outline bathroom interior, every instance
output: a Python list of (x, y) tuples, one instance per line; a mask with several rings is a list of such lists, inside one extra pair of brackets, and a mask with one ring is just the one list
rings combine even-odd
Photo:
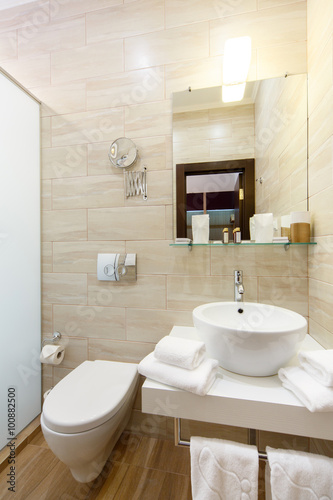
[[(147, 393), (155, 388), (146, 384), (147, 398), (142, 400), (144, 378), (141, 374), (126, 427), (101, 474), (93, 482), (79, 483), (49, 449), (40, 428), (43, 396), (84, 362), (97, 360), (139, 364), (174, 327), (193, 327), (193, 309), (202, 304), (234, 301), (234, 270), (243, 270), (244, 301), (284, 307), (307, 319), (309, 339), (325, 349), (333, 349), (333, 24), (333, 9), (331, 0), (183, 0), (0, 0), (0, 34), (1, 136), (6, 138), (0, 152), (2, 186), (0, 220), (1, 286), (1, 385), (0, 498), (12, 498), (8, 490), (7, 391), (14, 387), (17, 400), (16, 498), (29, 499), (113, 498), (118, 499), (191, 498), (190, 447), (175, 444), (175, 416), (181, 418), (182, 441), (197, 435), (245, 444), (253, 443), (253, 431), (258, 451), (270, 447), (307, 452), (333, 458), (333, 435), (317, 429), (297, 434), (297, 426), (282, 425), (278, 417), (256, 428), (232, 414), (227, 426), (206, 399), (206, 414), (195, 418), (157, 406)], [(311, 245), (197, 245), (176, 245), (176, 186), (175, 163), (231, 161), (255, 158), (255, 213), (273, 212), (276, 217), (295, 211), (311, 212)], [(261, 140), (277, 135), (282, 150), (268, 150), (269, 161), (255, 157), (256, 129), (252, 104), (245, 104), (233, 115), (229, 106), (210, 113), (201, 108), (193, 112), (188, 134), (179, 132), (179, 124), (186, 121), (186, 106), (178, 99), (191, 97), (197, 90), (222, 87), (224, 44), (230, 37), (251, 37), (251, 58), (247, 81), (305, 82), (305, 93), (294, 86), (290, 106), (282, 106), (274, 122), (263, 119)], [(127, 196), (124, 171), (109, 160), (110, 145), (119, 138), (130, 138), (138, 149), (134, 170), (146, 173), (147, 195)], [(101, 281), (96, 274), (99, 254), (136, 255), (136, 280)], [(48, 345), (55, 331), (62, 334), (57, 343), (66, 350), (60, 364), (39, 363), (41, 344)], [(286, 122), (302, 104), (305, 114), (300, 128), (284, 136)], [(259, 499), (265, 499), (265, 460), (259, 461)], [(212, 133), (205, 130), (201, 117)]]

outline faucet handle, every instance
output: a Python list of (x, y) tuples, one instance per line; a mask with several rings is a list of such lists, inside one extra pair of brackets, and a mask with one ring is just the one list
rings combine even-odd
[(235, 283), (241, 284), (243, 280), (243, 271), (241, 270), (236, 270), (234, 271)]

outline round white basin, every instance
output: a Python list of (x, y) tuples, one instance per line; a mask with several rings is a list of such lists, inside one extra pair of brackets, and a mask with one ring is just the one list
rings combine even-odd
[(290, 310), (272, 305), (244, 302), (217, 302), (201, 305), (193, 310), (193, 320), (199, 336), (205, 343), (208, 354), (219, 361), (220, 366), (235, 373), (250, 376), (267, 376), (276, 374), (280, 367), (285, 366), (296, 353), (307, 332), (307, 320), (299, 314)]

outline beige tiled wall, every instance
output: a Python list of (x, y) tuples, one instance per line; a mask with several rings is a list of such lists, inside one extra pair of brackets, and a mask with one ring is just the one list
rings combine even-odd
[(256, 183), (256, 209), (258, 213), (272, 212), (275, 216), (288, 215), (292, 211), (301, 211), (307, 210), (307, 80), (306, 75), (295, 75), (286, 78), (282, 77), (261, 82), (256, 96), (255, 113), (255, 141), (256, 177), (263, 177), (263, 183)]
[[(220, 85), (223, 44), (227, 37), (247, 34), (253, 38), (250, 80), (306, 71), (306, 1), (266, 0), (88, 0), (39, 0), (32, 3), (2, 11), (0, 18), (0, 65), (42, 100), (42, 160), (43, 336), (60, 329), (67, 344), (65, 365), (44, 369), (44, 387), (48, 388), (84, 359), (115, 359), (138, 361), (153, 349), (154, 345), (174, 324), (192, 325), (191, 311), (194, 306), (208, 300), (233, 300), (233, 270), (244, 269), (245, 299), (285, 305), (308, 316), (307, 250), (293, 248), (287, 253), (282, 247), (271, 250), (247, 248), (196, 248), (190, 253), (185, 249), (169, 247), (172, 236), (172, 91)], [(329, 58), (332, 48), (332, 31), (320, 29), (331, 13), (319, 15), (314, 0), (310, 2), (310, 152), (311, 208), (320, 231), (316, 253), (316, 267), (311, 260), (311, 320), (321, 338), (331, 338), (332, 267), (327, 248), (332, 248), (332, 219), (325, 211), (332, 196), (332, 169), (328, 165), (332, 158), (332, 80), (320, 78), (315, 70), (319, 54)], [(133, 138), (139, 149), (138, 169), (146, 164), (148, 171), (148, 202), (138, 198), (125, 200), (122, 173), (111, 167), (107, 154), (111, 141), (122, 135)], [(97, 282), (95, 269), (97, 252), (137, 252), (139, 277), (135, 284)], [(322, 187), (314, 170), (322, 165), (324, 157), (328, 178)], [(315, 86), (320, 87), (322, 95), (316, 99)], [(318, 29), (312, 29), (312, 22), (318, 22)], [(319, 123), (323, 130), (321, 137), (318, 133)]]
[(308, 0), (308, 62), (309, 84), (309, 203), (311, 213), (314, 239), (318, 244), (309, 251), (309, 303), (310, 331), (312, 335), (327, 348), (333, 348), (333, 313), (332, 309), (333, 297), (333, 151), (333, 10), (331, 0)]
[(233, 159), (237, 159), (254, 158), (254, 106), (250, 104), (242, 106), (232, 107), (232, 113), (228, 113), (229, 107), (221, 108), (174, 113), (173, 116), (173, 154), (174, 164), (191, 162), (196, 161), (201, 157), (201, 161), (219, 161)]

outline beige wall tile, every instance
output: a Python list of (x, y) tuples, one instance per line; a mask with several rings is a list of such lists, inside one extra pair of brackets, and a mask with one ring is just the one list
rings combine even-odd
[(125, 66), (126, 70), (130, 70), (172, 63), (188, 59), (192, 59), (208, 57), (209, 53), (209, 45), (208, 34), (209, 28), (208, 23), (198, 23), (193, 25), (170, 29), (155, 33), (150, 33), (125, 39)]
[[(333, 85), (330, 90), (323, 96), (321, 101), (315, 109), (309, 116), (309, 154), (310, 158), (333, 134), (333, 122), (330, 118), (333, 112)], [(315, 90), (310, 88), (309, 88), (309, 92)]]
[[(41, 148), (47, 148), (51, 147), (51, 119), (48, 117), (44, 118), (41, 118)], [(43, 165), (42, 168), (43, 170)]]
[(41, 252), (42, 258), (41, 256), (42, 264), (42, 272), (47, 273), (52, 273), (53, 271), (52, 256), (53, 256), (52, 243), (48, 242), (43, 242), (41, 245)]
[(298, 247), (292, 247), (286, 252), (284, 246), (279, 245), (276, 247), (265, 246), (253, 247), (212, 247), (211, 252), (211, 257), (212, 261), (211, 268), (212, 275), (233, 275), (233, 271), (237, 269), (243, 270), (245, 279), (248, 276), (292, 276), (307, 277), (307, 248), (302, 246)]
[(164, 99), (164, 70), (160, 67), (156, 67), (121, 73), (107, 77), (89, 80), (87, 83), (87, 109), (96, 109), (110, 107), (116, 107), (125, 105), (140, 104), (144, 102), (148, 102), (160, 100)]
[(41, 111), (42, 109), (42, 116), (51, 116), (61, 114), (85, 111), (86, 105), (86, 86), (85, 82), (76, 82), (72, 83), (59, 85), (49, 85), (45, 87), (36, 87), (34, 90), (35, 95), (41, 100), (42, 104)]
[(96, 44), (88, 45), (68, 50), (52, 52), (51, 61), (51, 73), (52, 83), (57, 84), (85, 78), (92, 78), (101, 75), (106, 75), (112, 73), (117, 73), (123, 70), (123, 44), (121, 40), (115, 40)]
[(51, 196), (51, 181), (49, 180), (44, 180), (43, 182), (42, 180), (41, 191), (41, 195), (42, 193), (41, 200), (41, 209), (44, 210), (50, 210), (51, 208), (52, 203)]
[(39, 86), (50, 84), (50, 54), (42, 54), (40, 55), (32, 56), (28, 58), (11, 59), (2, 62), (2, 67), (12, 76), (16, 79), (24, 86), (29, 89)]
[(126, 309), (126, 320), (127, 340), (135, 341), (156, 343), (163, 337), (169, 334), (174, 325), (183, 326), (193, 326), (192, 311), (155, 310), (143, 309)]
[(309, 265), (309, 276), (310, 278), (319, 280), (333, 285), (333, 235), (329, 236), (324, 236), (314, 239), (316, 246), (312, 246), (309, 249), (309, 257), (308, 261)]
[(170, 247), (169, 244), (174, 240), (162, 240), (160, 241), (128, 241), (126, 244), (126, 253), (137, 253), (139, 257), (137, 264), (139, 274), (170, 274), (193, 275), (210, 275), (210, 247), (195, 247), (190, 253), (187, 247)]
[(164, 2), (161, 0), (137, 0), (137, 1), (118, 5), (110, 8), (92, 12), (86, 15), (87, 31), (87, 43), (93, 43), (106, 40), (130, 37), (144, 33), (148, 33), (164, 29)]
[(53, 335), (53, 320), (52, 309), (52, 305), (43, 303), (42, 306), (41, 310), (42, 314), (42, 334), (49, 334)]
[(138, 363), (148, 354), (153, 351), (154, 346), (153, 344), (138, 342), (120, 341), (116, 341), (101, 339), (89, 339), (88, 349), (89, 351), (89, 359), (93, 360), (97, 359), (104, 360)]
[(171, 0), (166, 3), (166, 28), (187, 24), (224, 17), (235, 16), (243, 13), (257, 10), (256, 0), (240, 0), (236, 2), (228, 2), (213, 0), (206, 0), (204, 3), (199, 0), (194, 0), (189, 3), (185, 0)]
[(170, 168), (172, 167), (168, 163), (168, 154), (171, 148), (168, 140), (170, 136), (157, 136), (155, 137), (147, 137), (135, 138), (135, 143), (138, 149), (139, 156), (138, 161), (140, 166), (146, 165), (149, 172), (154, 170), (158, 170), (158, 171)]
[[(79, 144), (81, 145), (58, 147), (49, 147), (42, 149), (42, 167), (41, 172), (42, 178), (47, 179), (81, 176), (87, 175), (87, 145)], [(44, 120), (50, 120), (49, 118)]]
[(318, 54), (327, 41), (332, 36), (333, 14), (330, 0), (323, 0), (320, 5), (320, 9), (318, 9), (318, 2), (312, 0), (308, 0), (307, 4), (308, 20), (307, 30), (308, 34), (308, 60), (310, 73), (312, 63), (318, 56)]
[(57, 304), (87, 304), (87, 275), (71, 274), (56, 274), (47, 273), (42, 275), (42, 299), (43, 303), (48, 304), (52, 303)]
[(125, 128), (126, 136), (131, 138), (166, 135), (170, 135), (172, 130), (171, 103), (170, 101), (161, 101), (163, 102), (158, 102), (127, 106), (125, 109)]
[(320, 52), (318, 51), (313, 61), (309, 61), (309, 73), (308, 77), (309, 81), (309, 88), (314, 90), (313, 92), (309, 92), (309, 114), (311, 114), (321, 101), (322, 96), (326, 95), (332, 87), (333, 77), (333, 66), (332, 62), (333, 52), (333, 47), (332, 38), (330, 37), (322, 48)]
[(66, 50), (81, 46), (85, 44), (85, 17), (81, 16), (57, 21), (52, 21), (49, 23), (35, 24), (33, 30), (26, 28), (22, 28), (18, 30), (18, 51), (19, 57), (27, 57), (40, 53), (53, 51), (56, 46), (57, 50)]
[(333, 349), (333, 336), (332, 332), (328, 330), (319, 324), (310, 317), (309, 320), (309, 332), (314, 339), (321, 345), (326, 349)]
[(51, 19), (56, 19), (74, 16), (79, 14), (83, 14), (87, 12), (91, 12), (95, 10), (104, 9), (111, 6), (115, 6), (124, 2), (121, 0), (73, 0), (69, 1), (63, 0), (51, 0), (50, 5), (50, 15)]
[(114, 282), (98, 281), (94, 275), (88, 275), (88, 304), (94, 306), (130, 307), (132, 308), (163, 309), (166, 304), (166, 278), (163, 276), (138, 276), (136, 282)]
[(32, 2), (26, 3), (20, 6), (16, 6), (8, 9), (1, 10), (0, 27), (0, 31), (8, 31), (11, 29), (15, 29), (30, 25), (32, 32), (34, 26), (46, 23), (49, 21), (49, 0), (39, 0), (38, 3)]
[(165, 237), (165, 212), (164, 207), (149, 207), (141, 206), (139, 210), (134, 207), (125, 207), (120, 211), (112, 208), (108, 209), (94, 209), (88, 210), (88, 239), (101, 241), (110, 239), (114, 240), (161, 239)]
[(64, 368), (58, 365), (58, 366), (53, 367), (53, 387), (72, 371), (70, 368)]
[(95, 176), (79, 177), (64, 179), (56, 179), (52, 181), (52, 205), (54, 209), (92, 208), (111, 207), (115, 206), (120, 207), (124, 205), (125, 199), (123, 178), (120, 182), (117, 177), (110, 175), (108, 176)]
[(64, 368), (74, 369), (88, 358), (88, 339), (79, 338), (75, 338), (66, 336), (61, 338), (61, 345), (64, 345), (65, 349), (65, 355), (63, 360), (61, 363), (61, 367)]
[(64, 305), (54, 305), (54, 325), (55, 329), (71, 337), (93, 338), (106, 339), (114, 339), (118, 340), (125, 339), (125, 309), (117, 307), (80, 306)]
[(308, 316), (308, 280), (306, 277), (302, 278), (298, 277), (286, 277), (276, 277), (272, 278), (264, 277), (259, 277), (259, 302), (267, 304), (273, 304), (273, 305), (290, 309), (306, 317)]
[(58, 210), (54, 211), (44, 211), (42, 215), (42, 241), (64, 241), (87, 240), (87, 217), (86, 210), (72, 210), (68, 211), (64, 210)]
[(115, 167), (111, 163), (108, 156), (109, 151), (111, 146), (110, 141), (106, 142), (96, 143), (91, 143), (87, 145), (88, 151), (88, 175), (110, 175), (111, 171), (115, 175), (117, 175), (119, 179), (123, 179), (123, 172), (121, 172)]
[(90, 241), (81, 241), (79, 242), (55, 242), (53, 245), (53, 260), (54, 272), (69, 272), (73, 273), (77, 272), (92, 273), (97, 273), (97, 259), (98, 253), (125, 253), (125, 242), (117, 241), (100, 242)]
[(0, 61), (17, 57), (17, 31), (9, 31), (4, 33), (0, 33)]
[(169, 64), (165, 66), (165, 72), (166, 98), (171, 98), (173, 92), (184, 91), (188, 90), (189, 87), (197, 89), (200, 88), (212, 87), (221, 85), (222, 77), (222, 57), (214, 57), (192, 60), (194, 61), (184, 61), (177, 63)]
[[(294, 42), (287, 45), (280, 45), (272, 47), (261, 47), (257, 49), (257, 79), (259, 80), (269, 78), (278, 77), (287, 73), (298, 74), (307, 72), (307, 61), (306, 57), (307, 53), (307, 49), (306, 40), (298, 42)], [(289, 56), (286, 58), (286, 53)]]
[(312, 319), (321, 326), (331, 332), (332, 332), (333, 318), (332, 304), (333, 298), (333, 284), (326, 283), (315, 279), (309, 279), (309, 315), (311, 319)]
[[(233, 277), (229, 276), (205, 276), (199, 277), (181, 276), (167, 276), (167, 305), (168, 309), (181, 310), (191, 310), (199, 305), (207, 302), (222, 301), (234, 301), (234, 284)], [(248, 278), (246, 282), (246, 301), (257, 301), (257, 278)]]
[(47, 391), (53, 387), (53, 366), (43, 365), (42, 368), (42, 394), (43, 394)]
[(255, 49), (269, 45), (282, 44), (304, 41), (306, 40), (306, 1), (285, 5), (248, 13), (233, 17), (211, 21), (210, 38), (210, 53), (214, 56), (223, 54), (225, 41), (229, 38), (242, 36), (246, 35), (251, 37), (252, 44), (252, 48)]
[(175, 235), (174, 234), (173, 212), (173, 207), (171, 206), (165, 206), (165, 221), (166, 227), (165, 236), (167, 240), (174, 239)]
[(333, 136), (331, 136), (319, 147), (309, 159), (309, 195), (312, 196), (316, 194), (325, 189), (328, 185), (333, 184), (333, 171), (332, 167), (333, 161)]
[(113, 140), (118, 137), (124, 135), (123, 114), (121, 109), (107, 109), (103, 110), (63, 115), (52, 116), (52, 146), (62, 146), (79, 144), (83, 144)]
[(333, 197), (333, 183), (330, 186), (315, 195), (310, 197), (309, 202), (309, 209), (311, 213), (311, 222), (313, 229), (313, 236), (333, 235), (333, 206), (331, 202)]

